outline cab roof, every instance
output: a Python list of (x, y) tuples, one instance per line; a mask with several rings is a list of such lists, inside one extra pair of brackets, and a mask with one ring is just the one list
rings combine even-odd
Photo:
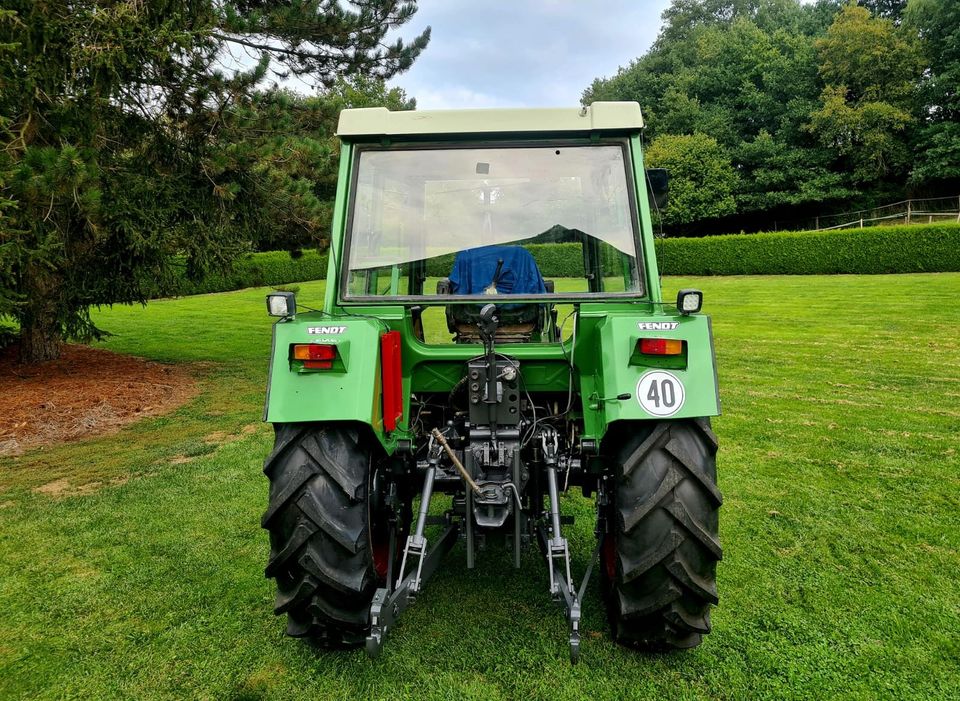
[(608, 132), (634, 132), (644, 128), (643, 119), (638, 102), (596, 102), (587, 107), (574, 108), (486, 109), (424, 111), (391, 111), (384, 107), (347, 109), (340, 113), (337, 135), (344, 138), (462, 134)]

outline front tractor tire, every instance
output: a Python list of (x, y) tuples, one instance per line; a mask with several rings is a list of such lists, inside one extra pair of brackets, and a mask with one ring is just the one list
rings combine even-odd
[(723, 500), (716, 486), (716, 464), (717, 440), (707, 419), (658, 422), (650, 432), (632, 424), (621, 435), (623, 439), (615, 453), (614, 481), (608, 512), (609, 525), (603, 549), (602, 584), (614, 638), (622, 644), (653, 650), (696, 647), (710, 630), (710, 606), (717, 603), (716, 562), (722, 558), (718, 535), (718, 510)]
[(369, 628), (369, 610), (376, 587), (384, 581), (389, 539), (388, 513), (377, 496), (371, 440), (354, 426), (334, 424), (275, 424), (275, 446), (263, 469), (270, 482), (268, 507), (262, 518), (262, 526), (269, 531), (270, 555), (265, 575), (276, 580), (275, 614), (287, 614), (287, 635), (306, 638), (325, 647), (360, 646)]

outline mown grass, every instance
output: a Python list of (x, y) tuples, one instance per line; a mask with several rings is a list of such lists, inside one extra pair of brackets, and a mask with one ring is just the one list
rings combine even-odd
[[(151, 303), (147, 308), (119, 308), (97, 314), (98, 323), (116, 333), (106, 347), (169, 362), (193, 363), (205, 392), (172, 415), (140, 422), (114, 436), (33, 453), (2, 463), (0, 483), (0, 698), (534, 698), (960, 698), (960, 310), (960, 274), (909, 276), (667, 279), (668, 294), (682, 286), (701, 286), (714, 321), (724, 414), (713, 424), (721, 439), (720, 482), (726, 498), (720, 522), (725, 555), (718, 571), (722, 602), (713, 615), (714, 631), (697, 650), (669, 655), (639, 655), (610, 643), (596, 586), (586, 597), (582, 663), (568, 666), (563, 615), (548, 599), (543, 568), (531, 552), (518, 573), (508, 567), (508, 555), (493, 547), (480, 556), (478, 569), (467, 573), (458, 547), (373, 663), (361, 651), (321, 652), (283, 636), (283, 622), (271, 616), (272, 583), (261, 576), (268, 545), (258, 523), (267, 493), (260, 465), (272, 442), (268, 427), (242, 432), (259, 419), (270, 337), (260, 289)], [(591, 504), (570, 494), (563, 508), (579, 518), (572, 530), (576, 571), (582, 572), (591, 548)], [(56, 478), (107, 485), (88, 494), (51, 498), (32, 489)], [(320, 300), (322, 283), (301, 283), (301, 301)]]

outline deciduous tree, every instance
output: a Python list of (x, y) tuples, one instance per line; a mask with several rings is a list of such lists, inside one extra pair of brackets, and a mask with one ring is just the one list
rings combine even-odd
[[(826, 1), (814, 6), (803, 6), (796, 0), (677, 0), (664, 15), (665, 26), (652, 50), (608, 80), (596, 80), (584, 95), (584, 102), (599, 99), (636, 100), (642, 105), (651, 135), (706, 133), (726, 148), (739, 176), (736, 195), (737, 212), (761, 212), (786, 207), (842, 200), (854, 194), (843, 175), (830, 172), (833, 155), (803, 128), (816, 108), (823, 83), (819, 75), (815, 39), (826, 31), (837, 8)], [(672, 184), (680, 186), (676, 175)]]
[(928, 67), (920, 84), (921, 125), (911, 179), (916, 184), (945, 184), (960, 185), (960, 3), (953, 0), (911, 0), (907, 9), (904, 29), (914, 33), (921, 41)]
[(812, 113), (809, 127), (823, 145), (836, 150), (842, 165), (849, 168), (856, 184), (875, 183), (890, 179), (902, 184), (910, 167), (909, 129), (914, 120), (915, 88), (923, 67), (921, 54), (908, 35), (899, 31), (890, 20), (871, 16), (868, 10), (851, 2), (840, 12), (824, 38), (817, 42), (820, 73), (826, 83), (819, 108)]
[(681, 225), (701, 219), (716, 218), (731, 214), (736, 211), (735, 193), (738, 179), (728, 155), (721, 145), (712, 137), (699, 133), (689, 135), (665, 135), (655, 138), (646, 151), (646, 163), (651, 167), (668, 169), (671, 176), (669, 202), (664, 211), (659, 214), (664, 224)]

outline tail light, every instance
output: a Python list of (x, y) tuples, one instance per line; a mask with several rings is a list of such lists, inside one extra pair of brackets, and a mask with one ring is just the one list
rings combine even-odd
[(640, 353), (647, 355), (681, 355), (683, 347), (683, 341), (678, 339), (669, 339), (641, 338), (638, 345)]
[(337, 354), (337, 349), (335, 345), (323, 344), (297, 344), (293, 346), (293, 358), (303, 362), (303, 367), (307, 369), (331, 369)]
[(401, 358), (401, 337), (399, 331), (391, 331), (381, 335), (381, 363), (383, 407), (383, 420), (385, 431), (395, 431), (398, 423), (403, 417), (402, 377)]

